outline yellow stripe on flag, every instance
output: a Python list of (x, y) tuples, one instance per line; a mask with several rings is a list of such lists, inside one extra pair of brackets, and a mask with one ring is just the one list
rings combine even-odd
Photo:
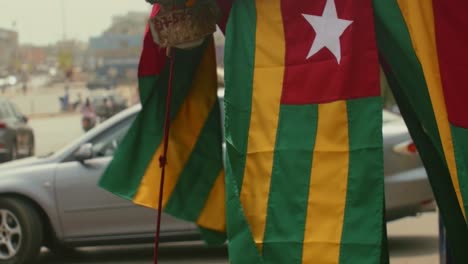
[(215, 182), (213, 187), (211, 190), (207, 200), (203, 209), (197, 221), (197, 225), (207, 228), (213, 229), (217, 231), (224, 232), (226, 231), (225, 193), (225, 174), (222, 170)]
[[(196, 72), (193, 84), (178, 114), (171, 124), (169, 139), (166, 173), (163, 195), (163, 207), (166, 205), (184, 167), (188, 160), (209, 115), (217, 99), (217, 78), (215, 72), (206, 71), (205, 69), (215, 69), (215, 55), (213, 42), (211, 42), (206, 49), (199, 67)], [(136, 194), (133, 201), (137, 204), (157, 208), (158, 202), (158, 196), (160, 188), (160, 179), (161, 171), (159, 162), (159, 158), (163, 151), (163, 143), (161, 143), (154, 155), (147, 169)], [(166, 87), (158, 87), (161, 89), (166, 89)]]
[(318, 112), (318, 123), (316, 141), (313, 156), (306, 223), (303, 251), (303, 263), (338, 264), (339, 258), (346, 201), (347, 188), (349, 165), (349, 146), (348, 129), (347, 106), (346, 101), (338, 101), (331, 103), (323, 104), (319, 105)]
[(256, 0), (257, 18), (255, 60), (255, 67), (253, 79), (253, 85), (251, 113), (246, 162), (241, 193), (241, 201), (246, 218), (251, 228), (257, 246), (261, 251), (266, 221), (267, 209), (273, 162), (276, 135), (279, 116), (281, 95), (283, 84), (285, 49), (285, 41), (281, 9), (281, 0)]
[(414, 49), (423, 69), (424, 74), (427, 84), (443, 147), (444, 153), (449, 169), (456, 194), (463, 214), (466, 220), (466, 214), (460, 188), (452, 138), (441, 80), (436, 43), (433, 8), (431, 1), (398, 0), (398, 3), (410, 33)]

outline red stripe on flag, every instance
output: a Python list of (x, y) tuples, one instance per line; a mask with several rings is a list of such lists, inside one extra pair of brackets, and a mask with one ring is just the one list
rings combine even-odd
[[(373, 12), (371, 0), (327, 0), (305, 1), (296, 0), (292, 5), (290, 0), (282, 0), (282, 10), (286, 40), (286, 66), (282, 99), (282, 104), (300, 104), (323, 103), (339, 100), (378, 96), (380, 95), (378, 58), (375, 37)], [(326, 5), (330, 5), (328, 11), (333, 10), (332, 5), (336, 7), (337, 19), (352, 21), (350, 25), (346, 27), (339, 38), (341, 58), (339, 62), (335, 54), (325, 47), (307, 59), (313, 43), (319, 39), (314, 27), (307, 21), (304, 15), (323, 16)], [(327, 24), (325, 31), (330, 32)]]
[[(146, 32), (144, 38), (143, 48), (141, 53), (139, 66), (138, 73), (139, 77), (154, 75), (158, 75), (162, 70), (166, 62), (166, 53), (165, 49), (161, 49), (153, 40), (151, 32), (147, 26)], [(154, 17), (159, 11), (160, 9), (159, 5), (153, 5), (153, 8), (150, 17)]]
[(468, 1), (464, 0), (433, 0), (437, 46), (439, 58), (439, 62), (446, 104), (449, 120), (452, 124), (459, 127), (468, 128), (468, 116), (467, 112), (468, 92), (467, 78), (468, 72), (468, 54), (467, 50), (468, 38), (467, 30), (468, 26), (468, 18), (467, 14), (468, 8)]
[(217, 2), (221, 12), (221, 17), (218, 22), (218, 25), (222, 32), (225, 34), (229, 15), (232, 5), (232, 1), (234, 0), (217, 0)]

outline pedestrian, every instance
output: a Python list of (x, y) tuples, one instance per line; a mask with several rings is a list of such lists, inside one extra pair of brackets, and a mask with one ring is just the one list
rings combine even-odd
[(105, 120), (109, 118), (113, 115), (113, 104), (111, 100), (110, 101), (108, 97), (105, 97), (103, 100), (103, 114), (102, 119)]
[(26, 95), (27, 94), (28, 86), (28, 77), (27, 73), (23, 72), (22, 77), (22, 89), (23, 95)]
[(22, 86), (22, 90), (24, 96), (25, 95), (27, 94), (27, 85), (25, 81)]
[(86, 98), (85, 104), (83, 105), (81, 109), (82, 119), (81, 121), (83, 130), (87, 131), (94, 127), (96, 123), (96, 116), (94, 108), (91, 103), (89, 99), (90, 98)]
[[(78, 93), (76, 99), (73, 103), (73, 109), (75, 112), (77, 108), (78, 109), (79, 106), (82, 105), (83, 101), (82, 103), (82, 97), (81, 93)], [(87, 102), (89, 101), (87, 98)]]
[(95, 111), (93, 106), (92, 106), (90, 101), (89, 98), (86, 98), (85, 103), (82, 107), (81, 109), (81, 113), (84, 117), (85, 116), (95, 115)]
[(61, 103), (62, 111), (68, 111), (69, 109), (69, 90), (68, 85), (65, 85), (64, 94), (63, 96), (59, 97)]

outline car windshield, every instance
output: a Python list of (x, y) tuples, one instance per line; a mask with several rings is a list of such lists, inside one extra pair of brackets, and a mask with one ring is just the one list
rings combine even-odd
[(394, 121), (401, 120), (401, 117), (398, 115), (391, 112), (387, 110), (384, 110), (383, 113), (383, 123), (389, 123)]

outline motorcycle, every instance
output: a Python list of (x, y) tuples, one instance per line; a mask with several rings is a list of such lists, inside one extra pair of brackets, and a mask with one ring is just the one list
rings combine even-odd
[(89, 113), (83, 115), (81, 121), (82, 129), (86, 132), (95, 127), (96, 123), (96, 116), (93, 114)]

